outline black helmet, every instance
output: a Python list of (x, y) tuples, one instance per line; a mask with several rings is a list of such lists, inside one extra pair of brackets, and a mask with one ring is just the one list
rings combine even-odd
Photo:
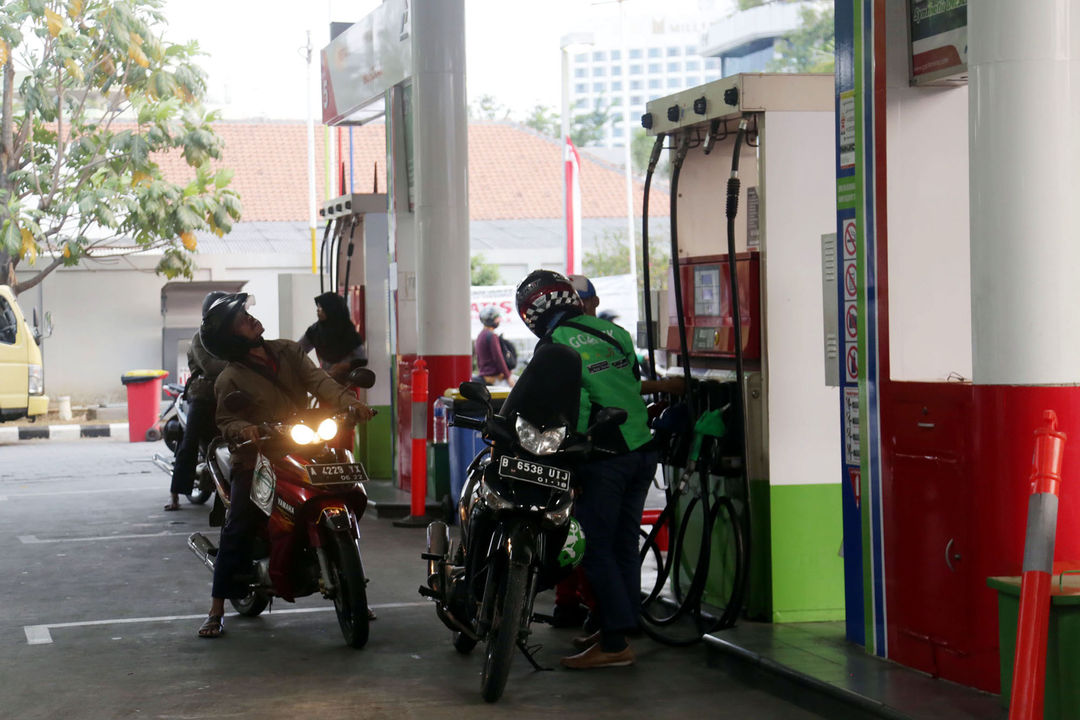
[(227, 295), (228, 293), (221, 291), (211, 291), (206, 296), (202, 304), (201, 316), (205, 318), (211, 306), (219, 299)]
[(496, 306), (488, 305), (481, 309), (478, 314), (480, 320), (484, 326), (492, 328), (497, 326), (497, 320), (500, 316), (500, 311)]
[(232, 328), (237, 316), (254, 302), (254, 298), (246, 293), (224, 294), (212, 303), (204, 316), (200, 329), (200, 338), (205, 349), (213, 355), (223, 360), (235, 360), (244, 356), (254, 344), (235, 334)]
[(545, 337), (563, 317), (581, 315), (583, 311), (581, 299), (568, 278), (561, 274), (550, 270), (534, 270), (519, 285), (516, 292), (516, 303), (518, 314), (533, 333), (539, 337)]

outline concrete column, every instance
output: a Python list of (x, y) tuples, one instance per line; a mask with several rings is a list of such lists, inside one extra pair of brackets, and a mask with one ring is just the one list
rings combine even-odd
[(468, 181), (468, 128), (465, 77), (464, 0), (417, 0), (412, 7), (413, 96), (415, 111), (413, 118), (416, 235), (417, 239), (416, 278), (418, 352), (429, 364), (432, 397), (447, 387), (468, 379), (471, 367)]
[(1041, 0), (1029, 3), (1012, 0), (982, 0), (968, 4), (971, 266), (973, 375), (976, 385), (1047, 385), (1080, 383), (1080, 241), (1080, 156), (1076, 123), (1080, 113), (1080, 4), (1069, 0)]

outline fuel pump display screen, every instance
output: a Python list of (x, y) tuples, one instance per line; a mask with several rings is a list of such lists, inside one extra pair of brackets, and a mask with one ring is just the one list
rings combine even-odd
[(717, 317), (721, 315), (721, 268), (717, 265), (707, 265), (694, 268), (694, 316), (706, 316)]

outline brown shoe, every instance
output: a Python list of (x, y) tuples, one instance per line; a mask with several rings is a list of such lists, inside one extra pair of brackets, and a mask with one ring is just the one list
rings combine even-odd
[(572, 639), (572, 645), (579, 650), (585, 650), (599, 642), (601, 634), (599, 630), (589, 635), (576, 637)]
[(598, 642), (582, 653), (572, 656), (562, 658), (560, 662), (565, 667), (572, 669), (587, 669), (611, 667), (621, 667), (633, 665), (635, 661), (635, 656), (629, 645), (619, 652), (605, 652)]

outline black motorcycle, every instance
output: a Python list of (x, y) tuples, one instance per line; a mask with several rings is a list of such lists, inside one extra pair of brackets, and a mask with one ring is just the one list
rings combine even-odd
[(580, 532), (571, 516), (576, 467), (593, 456), (593, 434), (613, 430), (627, 418), (624, 410), (608, 407), (597, 411), (595, 424), (583, 435), (576, 432), (581, 372), (580, 355), (563, 345), (540, 345), (498, 414), (492, 413), (489, 394), (483, 383), (463, 382), (459, 388), (467, 402), (455, 408), (455, 425), (480, 430), (491, 447), (477, 455), (469, 467), (459, 505), (460, 537), (452, 544), (449, 529), (443, 521), (429, 524), (427, 553), (428, 580), (419, 593), (435, 600), (438, 616), (453, 632), (453, 644), (460, 653), (468, 653), (481, 641), (487, 643), (480, 691), (487, 702), (497, 701), (505, 688), (515, 646), (539, 669), (528, 642), (536, 593), (553, 586), (566, 575), (583, 550)]
[[(148, 433), (148, 439), (159, 439), (150, 433), (160, 435), (173, 457), (167, 457), (159, 453), (154, 453), (153, 463), (172, 477), (176, 451), (179, 449), (186, 428), (190, 405), (186, 397), (185, 387), (174, 384), (165, 384), (164, 392), (172, 399), (168, 406), (163, 410), (156, 424)], [(205, 446), (200, 442), (192, 493), (186, 495), (190, 503), (203, 505), (214, 493), (214, 484), (205, 461)]]

